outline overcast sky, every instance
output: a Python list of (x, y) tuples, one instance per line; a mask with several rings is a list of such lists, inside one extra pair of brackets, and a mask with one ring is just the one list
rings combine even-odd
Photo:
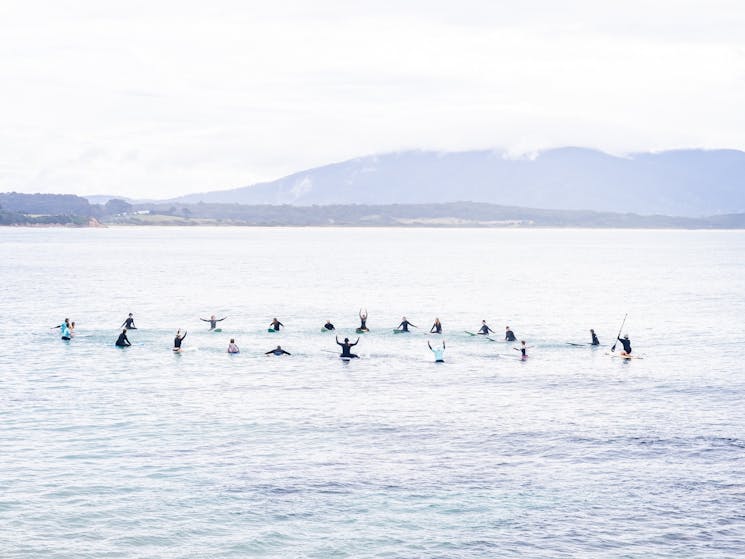
[(285, 1), (60, 1), (6, 0), (0, 3), (0, 190), (159, 197), (242, 186), (315, 166), (368, 154), (415, 148), (443, 150), (503, 149), (517, 155), (563, 145), (587, 146), (615, 153), (688, 147), (745, 149), (745, 1), (534, 1), (512, 2), (463, 0)]

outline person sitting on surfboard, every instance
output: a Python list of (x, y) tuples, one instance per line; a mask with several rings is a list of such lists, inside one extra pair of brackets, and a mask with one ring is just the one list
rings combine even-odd
[(284, 326), (283, 322), (282, 324), (275, 316), (272, 321), (270, 325), (270, 329), (272, 329), (276, 332), (280, 331), (280, 328)]
[(126, 328), (122, 330), (122, 331), (115, 343), (116, 347), (127, 347), (131, 346), (131, 344), (127, 337), (126, 332), (127, 334), (127, 330)]
[(369, 332), (369, 330), (366, 325), (366, 321), (368, 317), (367, 309), (364, 310), (360, 309), (359, 314), (360, 321), (360, 325), (357, 329), (358, 332)]
[(231, 354), (235, 354), (240, 353), (240, 351), (236, 343), (235, 342), (234, 338), (231, 338), (227, 349), (227, 353)]
[(429, 332), (432, 333), (442, 334), (442, 326), (440, 321), (439, 318), (435, 318), (435, 320)]
[(486, 335), (491, 332), (493, 332), (493, 330), (486, 324), (485, 320), (482, 320), (482, 325), (478, 332), (478, 334), (482, 335)]
[(206, 319), (200, 318), (200, 320), (211, 323), (210, 324), (210, 326), (209, 330), (214, 330), (216, 327), (218, 322), (225, 320), (228, 317), (224, 317), (220, 319), (216, 319), (216, 315), (211, 315), (210, 319)]
[(590, 329), (591, 337), (592, 335), (592, 340), (591, 344), (592, 346), (596, 346), (600, 345), (600, 343), (596, 334), (595, 333), (594, 329)]
[(628, 334), (625, 334), (623, 339), (619, 337), (617, 338), (621, 343), (623, 347), (623, 352), (620, 353), (623, 355), (625, 354), (628, 355), (632, 353), (631, 343)]
[(333, 323), (329, 320), (328, 319), (324, 325), (324, 329), (331, 331), (335, 330), (335, 325), (334, 327)]
[(514, 333), (510, 328), (509, 326), (506, 326), (505, 341), (510, 342), (512, 342), (517, 341), (516, 337)]
[(402, 317), (402, 321), (397, 328), (404, 332), (409, 332), (409, 331), (408, 327), (411, 326), (415, 328), (419, 328), (417, 326), (407, 320), (406, 316)]
[(288, 355), (292, 354), (288, 352), (283, 349), (282, 349), (280, 345), (279, 344), (276, 348), (265, 353), (265, 355), (269, 355), (272, 354), (276, 356)]
[(444, 363), (444, 356), (443, 356), (445, 348), (445, 341), (443, 340), (441, 349), (440, 347), (433, 348), (428, 340), (428, 345), (430, 349), (434, 354), (436, 364), (437, 363)]
[(187, 334), (186, 330), (181, 336), (180, 330), (179, 328), (175, 337), (173, 351), (176, 352), (181, 352), (181, 345), (184, 338), (185, 338)]
[(137, 329), (134, 323), (133, 314), (129, 313), (128, 317), (125, 320), (120, 327), (125, 328), (129, 330), (133, 329)]
[(354, 343), (350, 343), (349, 338), (345, 338), (343, 343), (339, 341), (337, 335), (336, 340), (337, 345), (342, 346), (342, 352), (340, 356), (342, 358), (347, 358), (349, 359), (354, 358), (358, 358), (359, 356), (350, 352), (351, 347), (356, 346), (359, 342), (359, 336)]

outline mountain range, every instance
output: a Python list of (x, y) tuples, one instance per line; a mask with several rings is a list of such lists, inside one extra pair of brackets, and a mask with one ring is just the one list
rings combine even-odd
[(679, 150), (618, 156), (584, 148), (560, 148), (541, 152), (528, 157), (513, 158), (496, 151), (439, 152), (409, 151), (362, 157), (306, 170), (276, 180), (228, 190), (188, 195), (166, 201), (177, 203), (289, 204), (302, 206), (342, 204), (428, 204), (464, 201), (558, 210), (589, 210), (694, 217), (745, 212), (745, 152), (734, 150)]

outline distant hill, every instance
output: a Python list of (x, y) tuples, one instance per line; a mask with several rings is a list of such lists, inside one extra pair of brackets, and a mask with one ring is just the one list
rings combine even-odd
[(236, 189), (184, 196), (170, 201), (180, 203), (213, 203), (317, 205), (345, 204), (421, 204), (466, 201), (558, 210), (585, 210), (638, 213), (644, 215), (659, 214), (691, 217), (745, 212), (745, 152), (733, 150), (686, 150), (635, 154), (619, 157), (584, 148), (562, 148), (543, 152), (531, 158), (511, 159), (493, 151), (477, 151), (445, 153), (413, 151), (358, 158), (293, 174), (277, 180)]

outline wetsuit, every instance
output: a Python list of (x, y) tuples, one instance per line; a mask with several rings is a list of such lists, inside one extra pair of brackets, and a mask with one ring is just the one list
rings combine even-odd
[(366, 322), (367, 316), (364, 317), (364, 319), (361, 315), (360, 318), (361, 323), (358, 329), (358, 330), (363, 331), (368, 331), (368, 329), (366, 326)]
[(286, 355), (290, 355), (292, 354), (282, 349), (276, 348), (278, 349), (271, 350), (265, 353), (265, 355), (267, 355), (272, 354), (277, 356)]
[(485, 335), (491, 332), (494, 332), (485, 324), (480, 328), (479, 333), (480, 334)]
[(429, 332), (432, 333), (436, 333), (441, 334), (442, 332), (442, 327), (441, 323), (437, 322), (435, 323), (434, 323)]
[(506, 330), (505, 340), (509, 342), (513, 342), (517, 340), (513, 331), (511, 330)]
[(628, 354), (631, 354), (632, 350), (630, 340), (626, 338), (623, 339), (619, 337), (618, 339), (621, 343), (623, 347), (623, 351)]
[(215, 329), (218, 321), (219, 322), (224, 320), (228, 317), (224, 317), (220, 319), (201, 319), (200, 317), (200, 320), (211, 323), (210, 324), (210, 330)]
[(133, 329), (137, 329), (135, 325), (134, 326), (134, 321), (133, 317), (129, 317), (122, 323), (121, 327), (127, 328), (129, 330)]
[(327, 322), (324, 326), (325, 329), (328, 330), (335, 330), (335, 328), (333, 324), (329, 322)]
[(411, 324), (408, 320), (404, 320), (399, 324), (398, 328), (400, 329), (404, 332), (409, 332), (409, 328), (408, 330), (409, 325), (416, 327), (412, 322)]
[(351, 347), (357, 345), (358, 341), (354, 343), (344, 342), (340, 342), (337, 340), (336, 344), (342, 347), (342, 352), (340, 357), (345, 358), (358, 358), (359, 356), (350, 352)]
[(592, 333), (592, 341), (591, 345), (595, 346), (600, 345), (600, 343), (596, 334), (594, 333)]
[(434, 353), (435, 361), (436, 363), (440, 363), (444, 362), (444, 352), (445, 348), (443, 347), (430, 347), (431, 351)]
[(270, 324), (270, 328), (271, 328), (276, 331), (278, 331), (281, 329), (279, 328), (284, 326), (280, 321), (276, 320)]
[(174, 340), (174, 350), (177, 350), (181, 348), (181, 344), (183, 340), (186, 336), (187, 334), (185, 333), (181, 336), (176, 336)]
[(115, 343), (116, 346), (121, 347), (126, 347), (131, 346), (131, 344), (126, 335), (126, 333), (122, 332), (119, 336)]

